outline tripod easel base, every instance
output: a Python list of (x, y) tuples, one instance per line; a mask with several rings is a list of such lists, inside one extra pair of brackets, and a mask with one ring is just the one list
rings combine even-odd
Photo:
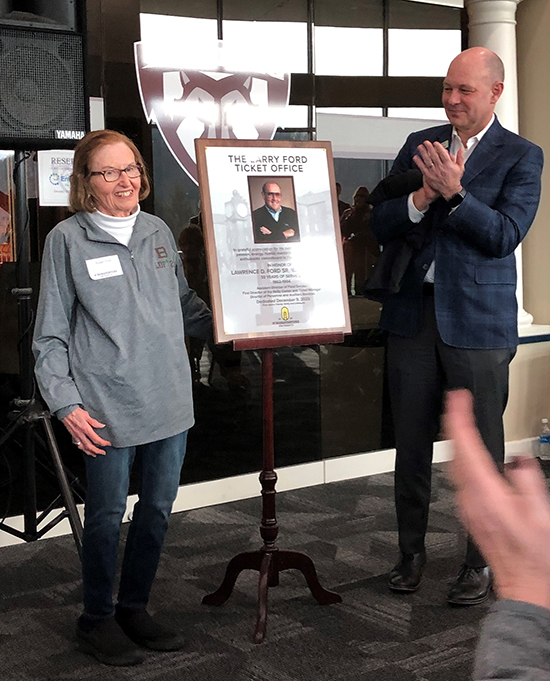
[(267, 622), (268, 589), (279, 585), (279, 573), (284, 570), (291, 569), (296, 569), (302, 572), (313, 596), (322, 605), (339, 603), (343, 600), (339, 594), (324, 589), (319, 582), (313, 561), (306, 555), (298, 552), (280, 550), (276, 548), (268, 550), (261, 549), (257, 551), (238, 554), (228, 564), (224, 578), (219, 588), (214, 593), (204, 596), (202, 604), (219, 606), (226, 602), (231, 594), (239, 574), (246, 569), (252, 569), (259, 572), (258, 597), (259, 603), (258, 616), (253, 639), (254, 643), (260, 643), (264, 640)]

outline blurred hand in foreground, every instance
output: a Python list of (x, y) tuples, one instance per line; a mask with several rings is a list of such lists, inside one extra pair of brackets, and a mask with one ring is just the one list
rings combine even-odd
[(500, 474), (488, 452), (475, 425), (472, 396), (466, 389), (448, 392), (444, 421), (447, 435), (454, 440), (454, 457), (450, 470), (452, 480), (456, 487), (456, 499), (462, 522), (478, 544), (494, 573), (496, 589), (500, 597), (534, 604), (550, 609), (550, 502), (544, 477), (536, 460), (528, 457), (518, 457), (508, 466), (505, 476)]

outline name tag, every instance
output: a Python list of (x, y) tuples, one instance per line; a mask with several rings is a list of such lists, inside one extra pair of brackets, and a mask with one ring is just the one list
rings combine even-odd
[(86, 260), (86, 265), (90, 276), (92, 280), (98, 280), (118, 276), (123, 274), (122, 269), (118, 254)]

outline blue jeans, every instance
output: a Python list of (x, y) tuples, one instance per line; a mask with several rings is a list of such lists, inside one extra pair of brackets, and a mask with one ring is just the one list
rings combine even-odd
[(114, 615), (113, 592), (121, 523), (126, 507), (131, 468), (138, 453), (139, 477), (138, 501), (135, 505), (125, 547), (117, 602), (123, 607), (138, 610), (145, 610), (158, 565), (171, 509), (178, 490), (181, 470), (186, 450), (187, 430), (175, 436), (147, 444), (123, 448), (105, 447), (106, 454), (95, 457), (85, 456), (87, 484), (82, 552), (84, 618), (91, 620), (102, 620)]

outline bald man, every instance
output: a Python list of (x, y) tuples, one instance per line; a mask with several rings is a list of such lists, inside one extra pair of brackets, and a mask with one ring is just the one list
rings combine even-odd
[[(373, 210), (372, 227), (380, 243), (423, 229), (424, 243), (415, 253), (403, 279), (400, 291), (385, 302), (379, 326), (388, 331), (388, 373), (396, 443), (395, 492), (400, 558), (389, 576), (389, 589), (403, 594), (418, 589), (426, 559), (425, 542), (430, 496), (433, 443), (439, 433), (443, 390), (450, 388), (468, 388), (474, 396), (474, 414), (485, 445), (499, 466), (504, 458), (503, 414), (508, 397), (508, 367), (518, 343), (515, 250), (529, 230), (538, 206), (543, 158), (542, 149), (502, 127), (493, 111), (504, 87), (504, 68), (498, 55), (478, 46), (464, 51), (453, 60), (443, 83), (443, 105), (450, 123), (411, 134), (396, 158), (390, 174), (394, 176), (419, 167), (423, 178), (422, 187), (409, 195), (387, 201)], [(453, 605), (473, 605), (487, 600), (493, 578), (477, 545), (469, 538), (465, 558), (446, 600)]]

